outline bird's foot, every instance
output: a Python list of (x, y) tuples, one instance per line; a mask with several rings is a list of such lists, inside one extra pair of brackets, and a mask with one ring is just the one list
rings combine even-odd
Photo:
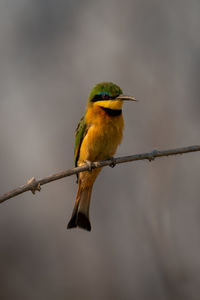
[(112, 157), (110, 158), (111, 162), (109, 166), (112, 168), (113, 168), (117, 165), (116, 164), (114, 157)]
[(92, 162), (88, 160), (85, 160), (84, 163), (88, 166), (88, 170), (91, 174), (92, 170)]

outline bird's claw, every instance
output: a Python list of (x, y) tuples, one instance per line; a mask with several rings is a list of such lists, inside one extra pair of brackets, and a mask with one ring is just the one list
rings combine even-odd
[(88, 160), (83, 161), (86, 162), (84, 163), (88, 166), (88, 170), (91, 174), (92, 170), (92, 162)]

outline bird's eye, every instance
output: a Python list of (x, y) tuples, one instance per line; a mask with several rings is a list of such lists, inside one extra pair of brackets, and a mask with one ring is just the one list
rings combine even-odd
[(107, 100), (109, 99), (109, 95), (105, 94), (102, 94), (102, 99)]
[(102, 94), (104, 93), (100, 94), (96, 94), (91, 101), (94, 102), (103, 100), (107, 100), (111, 98), (108, 94)]

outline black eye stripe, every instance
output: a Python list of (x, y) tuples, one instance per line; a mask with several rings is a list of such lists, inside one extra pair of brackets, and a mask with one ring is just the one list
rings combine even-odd
[[(94, 96), (92, 100), (92, 102), (101, 101), (101, 100), (105, 100), (106, 98), (105, 98), (105, 94), (100, 94), (100, 95), (97, 94), (97, 95)], [(106, 95), (108, 97), (108, 95)], [(108, 98), (107, 99), (108, 99)]]
[(114, 99), (119, 95), (115, 96), (112, 97), (106, 94), (98, 94), (94, 96), (91, 101), (94, 102), (98, 101), (102, 101), (107, 100)]

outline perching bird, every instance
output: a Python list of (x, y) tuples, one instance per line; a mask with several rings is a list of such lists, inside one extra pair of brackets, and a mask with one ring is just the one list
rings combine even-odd
[[(75, 134), (75, 146), (74, 150), (75, 166), (79, 166), (90, 162), (112, 158), (116, 150), (122, 139), (124, 124), (122, 113), (122, 109), (123, 101), (128, 100), (136, 101), (136, 99), (132, 97), (123, 95), (120, 87), (112, 82), (103, 82), (96, 85), (90, 92), (85, 113), (78, 125)], [(102, 168), (94, 169), (90, 172), (88, 171), (79, 173), (78, 178), (78, 190), (72, 215), (67, 227), (68, 228), (80, 227), (89, 231), (91, 230), (91, 227), (89, 219), (89, 210), (92, 188), (95, 180)]]

